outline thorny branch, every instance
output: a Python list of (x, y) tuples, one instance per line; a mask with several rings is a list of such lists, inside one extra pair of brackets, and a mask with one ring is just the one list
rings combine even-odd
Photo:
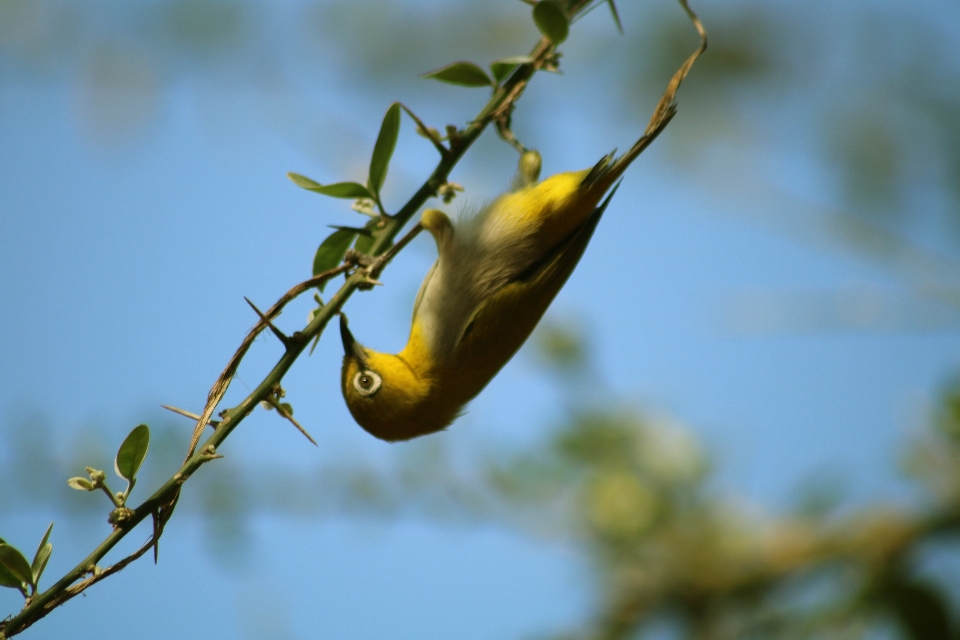
[[(428, 199), (437, 195), (456, 163), (489, 124), (495, 123), (502, 132), (509, 122), (510, 114), (535, 71), (554, 66), (556, 59), (556, 46), (544, 36), (530, 53), (531, 62), (519, 66), (496, 90), (476, 118), (460, 131), (453, 129), (449, 144), (430, 177), (395, 215), (381, 215), (382, 227), (375, 232), (370, 254), (384, 259), (375, 262), (374, 268), (345, 264), (300, 283), (292, 288), (264, 313), (249, 332), (208, 393), (206, 405), (198, 418), (186, 459), (177, 473), (136, 509), (122, 527), (117, 526), (93, 552), (50, 588), (30, 599), (20, 613), (0, 623), (0, 640), (16, 635), (93, 584), (121, 570), (152, 548), (156, 551), (160, 536), (176, 505), (181, 487), (202, 464), (219, 457), (217, 448), (241, 421), (273, 393), (285, 374), (310, 342), (319, 335), (357, 289), (370, 282), (403, 245), (417, 233), (417, 227), (391, 252), (392, 241)], [(283, 355), (262, 382), (238, 405), (222, 412), (219, 424), (211, 420), (241, 362), (254, 340), (281, 312), (290, 301), (341, 273), (348, 273), (346, 281), (305, 327), (288, 338)], [(706, 31), (685, 0), (678, 0), (700, 34), (700, 46), (674, 75), (655, 110), (648, 129), (675, 109), (675, 93), (697, 58), (706, 48)], [(137, 551), (103, 570), (96, 564), (148, 515), (154, 520), (154, 532)], [(592, 0), (576, 0), (567, 10), (572, 19), (592, 4)], [(197, 445), (207, 425), (215, 425), (214, 432), (198, 452)], [(431, 136), (435, 145), (440, 143)]]

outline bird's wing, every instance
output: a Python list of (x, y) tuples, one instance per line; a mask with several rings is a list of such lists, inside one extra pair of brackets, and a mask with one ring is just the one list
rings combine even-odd
[(468, 399), (475, 396), (520, 347), (529, 336), (553, 299), (577, 265), (616, 187), (587, 220), (540, 260), (488, 296), (476, 309), (465, 326), (456, 346), (459, 379), (463, 380), (463, 388), (458, 390), (458, 395), (465, 395)]
[(433, 277), (439, 261), (435, 261), (424, 278), (418, 291), (413, 308), (412, 318), (416, 319), (418, 311), (429, 283)]

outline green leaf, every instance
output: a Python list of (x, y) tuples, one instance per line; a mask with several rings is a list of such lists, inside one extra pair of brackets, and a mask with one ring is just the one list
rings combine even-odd
[(490, 64), (490, 68), (496, 83), (499, 83), (518, 66), (532, 62), (534, 60), (529, 56), (516, 56), (499, 59)]
[(67, 482), (69, 487), (77, 490), (90, 491), (95, 491), (95, 486), (88, 479), (81, 477), (72, 477)]
[(560, 44), (567, 38), (569, 31), (569, 24), (568, 20), (559, 4), (553, 0), (542, 0), (533, 7), (533, 19), (539, 31), (556, 45)]
[[(0, 562), (0, 587), (4, 587), (21, 589), (23, 583), (18, 579)], [(0, 539), (0, 546), (5, 545), (2, 539)]]
[(421, 77), (434, 79), (451, 84), (470, 87), (493, 86), (493, 82), (483, 69), (473, 63), (462, 61), (453, 63), (430, 72), (422, 74)]
[(370, 250), (372, 247), (374, 241), (373, 237), (369, 236), (364, 236), (362, 235), (358, 237), (354, 247), (357, 251), (366, 255), (369, 255)]
[[(46, 531), (39, 545), (38, 546), (37, 555), (39, 555), (40, 551), (48, 542), (54, 524), (55, 523), (51, 522)], [(36, 554), (35, 556), (34, 562), (36, 562)]]
[(293, 416), (294, 412), (293, 408), (291, 403), (280, 403), (280, 407), (285, 411), (287, 416)]
[(400, 104), (394, 101), (388, 109), (383, 119), (371, 159), (369, 173), (369, 190), (378, 197), (386, 176), (389, 163), (396, 146), (400, 125)]
[(344, 182), (327, 185), (322, 185), (304, 176), (289, 171), (286, 176), (299, 187), (331, 197), (348, 199), (367, 198), (373, 198), (373, 196), (367, 188), (359, 183), (351, 182)]
[[(29, 563), (19, 550), (5, 543), (0, 545), (0, 562), (14, 579), (26, 584), (34, 585), (33, 574)], [(20, 588), (20, 583), (15, 586)]]
[(311, 190), (322, 187), (320, 184), (305, 176), (293, 172), (289, 172), (285, 175), (295, 184), (300, 187), (309, 190)]
[[(313, 275), (315, 276), (339, 266), (343, 259), (345, 253), (358, 233), (352, 229), (337, 229), (321, 243), (315, 255), (313, 263)], [(326, 282), (320, 285), (321, 292), (325, 286)]]
[(117, 474), (132, 483), (148, 451), (150, 435), (148, 426), (142, 423), (131, 431), (120, 446), (115, 459), (115, 470)]
[(39, 545), (31, 566), (34, 585), (38, 584), (41, 576), (46, 566), (52, 552), (52, 545), (48, 541), (50, 535), (53, 527), (53, 522), (50, 523)]
[(52, 552), (53, 547), (51, 543), (48, 543), (39, 549), (34, 561), (32, 565), (34, 581), (34, 584), (38, 584), (41, 577), (46, 567)]
[(356, 251), (369, 256), (375, 240), (374, 232), (380, 228), (380, 219), (372, 219), (365, 225), (363, 233), (360, 233), (354, 246)]

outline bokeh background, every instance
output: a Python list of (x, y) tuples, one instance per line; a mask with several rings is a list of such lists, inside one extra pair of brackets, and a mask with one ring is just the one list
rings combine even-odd
[[(339, 396), (340, 339), (332, 332), (284, 380), (296, 416), (320, 443), (316, 448), (272, 412), (253, 415), (190, 485), (160, 545), (159, 566), (145, 558), (25, 631), (24, 638), (100, 637), (185, 638), (545, 638), (585, 628), (603, 606), (611, 568), (588, 533), (629, 522), (629, 536), (644, 536), (657, 508), (629, 517), (590, 498), (555, 511), (557, 495), (632, 495), (629, 508), (668, 499), (627, 482), (568, 488), (593, 440), (570, 437), (593, 419), (638, 431), (644, 464), (735, 519), (738, 528), (811, 509), (851, 513), (874, 503), (910, 508), (936, 502), (903, 475), (905, 457), (942, 414), (960, 363), (960, 19), (954, 0), (829, 2), (706, 0), (694, 4), (711, 34), (711, 47), (680, 90), (680, 115), (629, 171), (586, 255), (533, 338), (449, 431), (410, 444), (382, 444), (354, 425)], [(453, 60), (489, 61), (528, 52), (538, 34), (522, 2), (152, 0), (0, 0), (0, 537), (31, 553), (50, 520), (56, 521), (46, 584), (80, 560), (108, 532), (106, 500), (65, 486), (87, 464), (108, 470), (122, 436), (143, 421), (154, 431), (151, 455), (134, 496), (144, 497), (179, 465), (193, 424), (159, 409), (160, 402), (199, 412), (210, 386), (254, 320), (243, 295), (264, 307), (309, 274), (313, 254), (331, 224), (357, 224), (348, 204), (302, 191), (284, 177), (292, 170), (324, 183), (363, 178), (384, 109), (399, 99), (433, 127), (467, 122), (485, 102), (486, 93), (416, 77)], [(544, 156), (544, 175), (585, 167), (639, 136), (671, 73), (696, 45), (696, 35), (676, 3), (620, 2), (621, 36), (604, 5), (574, 24), (558, 74), (537, 75), (513, 116), (516, 136)], [(436, 251), (428, 238), (419, 238), (384, 274), (385, 287), (354, 296), (347, 308), (356, 337), (380, 351), (398, 350), (405, 342), (413, 296)], [(469, 212), (510, 184), (517, 154), (488, 131), (450, 176), (467, 189), (446, 210)], [(430, 172), (436, 155), (406, 119), (385, 189), (386, 206), (397, 208)], [(259, 338), (222, 406), (245, 396), (281, 352), (275, 339)], [(957, 602), (960, 563), (948, 544), (924, 562), (948, 601)], [(638, 637), (680, 637), (689, 630), (668, 615), (643, 626)], [(897, 637), (897, 627), (881, 616), (853, 630), (869, 637)], [(289, 332), (303, 326), (311, 304), (290, 306), (278, 324)], [(19, 594), (0, 592), (2, 614), (19, 609)], [(130, 535), (128, 550), (146, 539), (146, 530)]]

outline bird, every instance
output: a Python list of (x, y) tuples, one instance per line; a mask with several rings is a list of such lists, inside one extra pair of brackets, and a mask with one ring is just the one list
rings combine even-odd
[(672, 104), (653, 119), (642, 137), (619, 159), (613, 151), (589, 169), (556, 174), (538, 182), (540, 158), (534, 150), (521, 155), (521, 175), (512, 189), (479, 209), (476, 214), (453, 221), (439, 209), (424, 209), (420, 223), (435, 239), (439, 256), (424, 278), (414, 304), (411, 329), (406, 346), (397, 354), (381, 353), (363, 346), (351, 333), (346, 316), (340, 313), (340, 330), (344, 353), (341, 376), (341, 389), (349, 411), (358, 424), (373, 436), (388, 441), (402, 441), (441, 431), (453, 422), (522, 346), (580, 260), (627, 167), (656, 138), (676, 112)]

